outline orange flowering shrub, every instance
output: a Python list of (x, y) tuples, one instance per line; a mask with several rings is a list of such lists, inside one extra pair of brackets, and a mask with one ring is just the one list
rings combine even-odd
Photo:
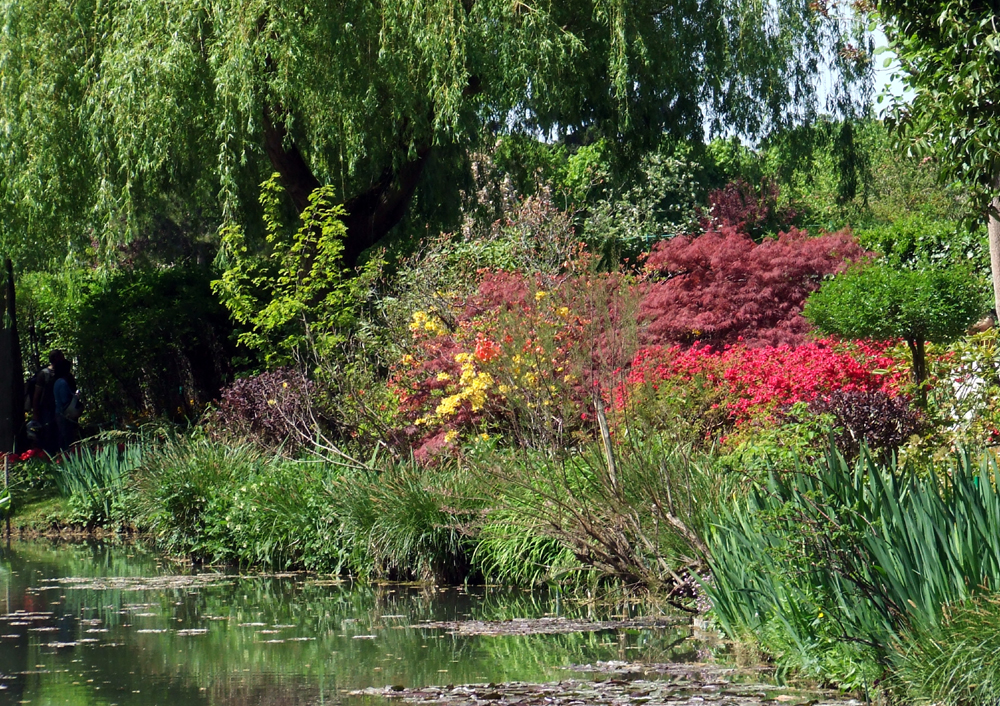
[(413, 338), (412, 350), (394, 368), (392, 381), (405, 422), (405, 433), (420, 460), (452, 448), (462, 434), (474, 433), (484, 438), (497, 433), (509, 434), (528, 445), (557, 441), (589, 427), (593, 420), (588, 412), (594, 394), (606, 394), (634, 352), (637, 300), (631, 280), (619, 274), (600, 273), (579, 269), (559, 277), (527, 276), (515, 273), (492, 271), (482, 272), (476, 295), (454, 303), (448, 312), (415, 312), (410, 327)]

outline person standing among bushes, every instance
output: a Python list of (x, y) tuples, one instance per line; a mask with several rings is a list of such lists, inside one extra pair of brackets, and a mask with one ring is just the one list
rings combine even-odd
[(64, 358), (53, 364), (54, 383), (52, 387), (55, 416), (55, 428), (57, 435), (57, 451), (65, 451), (75, 441), (77, 426), (75, 419), (69, 409), (76, 393), (76, 381), (71, 372), (72, 368), (71, 362)]
[(31, 401), (32, 421), (29, 427), (34, 429), (37, 446), (52, 454), (58, 451), (58, 433), (55, 410), (54, 389), (56, 378), (55, 370), (60, 361), (65, 362), (65, 356), (61, 350), (56, 349), (50, 352), (48, 357), (49, 365), (38, 371), (31, 382), (32, 388)]

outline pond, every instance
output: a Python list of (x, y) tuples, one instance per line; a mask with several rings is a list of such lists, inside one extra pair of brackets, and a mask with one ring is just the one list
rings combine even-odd
[[(0, 703), (184, 706), (191, 704), (316, 704), (343, 701), (362, 691), (518, 681), (539, 683), (587, 677), (566, 667), (610, 662), (678, 663), (698, 660), (705, 645), (692, 640), (686, 619), (661, 615), (652, 622), (636, 622), (635, 607), (601, 615), (583, 606), (568, 607), (556, 593), (484, 587), (442, 587), (358, 584), (307, 574), (244, 574), (211, 569), (196, 571), (131, 544), (15, 542), (0, 549)], [(476, 634), (498, 626), (467, 621), (507, 621), (526, 618), (544, 619), (537, 623), (511, 622), (501, 625), (507, 635)], [(604, 631), (572, 623), (573, 619), (615, 621)], [(547, 634), (522, 634), (539, 628)]]

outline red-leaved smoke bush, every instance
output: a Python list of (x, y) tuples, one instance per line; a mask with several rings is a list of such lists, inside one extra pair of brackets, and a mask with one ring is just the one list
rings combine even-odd
[(797, 402), (811, 402), (837, 391), (882, 392), (896, 396), (907, 383), (907, 369), (889, 354), (890, 343), (842, 342), (825, 339), (796, 346), (785, 345), (750, 348), (741, 345), (715, 350), (704, 344), (687, 348), (656, 346), (640, 349), (633, 360), (627, 383), (619, 392), (619, 398), (626, 402), (631, 398), (630, 390), (646, 383), (654, 388), (667, 382), (686, 382), (698, 377), (721, 392), (722, 402), (734, 422), (740, 423)]
[(810, 326), (801, 314), (806, 297), (818, 288), (824, 276), (837, 273), (864, 256), (865, 252), (847, 231), (810, 238), (806, 232), (794, 228), (775, 239), (758, 244), (734, 227), (723, 227), (696, 237), (677, 237), (654, 246), (646, 262), (647, 270), (661, 278), (650, 284), (642, 304), (641, 315), (648, 324), (644, 335), (649, 344), (689, 344), (700, 342), (714, 347), (741, 342), (748, 346), (801, 344)]

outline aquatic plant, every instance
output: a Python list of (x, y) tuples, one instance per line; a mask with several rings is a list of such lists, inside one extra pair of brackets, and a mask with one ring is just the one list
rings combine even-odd
[(786, 473), (774, 473), (714, 513), (706, 529), (713, 583), (704, 585), (714, 603), (714, 614), (721, 627), (734, 638), (753, 633), (782, 664), (849, 687), (870, 686), (893, 659), (893, 647), (909, 631), (933, 631), (947, 623), (948, 608), (974, 596), (986, 594), (1000, 584), (1000, 473), (992, 456), (961, 452), (929, 468), (898, 467), (894, 462), (881, 463), (865, 452), (852, 464), (833, 448), (821, 463)]
[(85, 526), (128, 525), (132, 519), (132, 513), (129, 507), (129, 486), (132, 474), (140, 467), (145, 453), (143, 446), (137, 443), (116, 444), (111, 443), (95, 448), (81, 446), (56, 458), (57, 469), (53, 474), (55, 484), (61, 496), (69, 499), (72, 520)]

